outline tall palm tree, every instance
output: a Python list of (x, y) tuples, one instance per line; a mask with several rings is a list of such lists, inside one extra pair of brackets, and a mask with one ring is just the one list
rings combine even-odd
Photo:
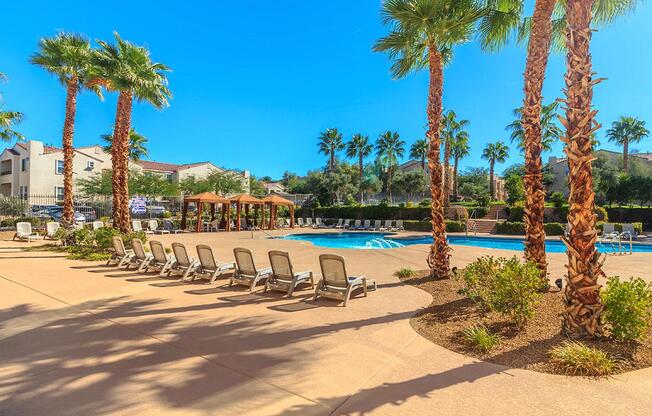
[(74, 151), (73, 144), (77, 99), (78, 93), (85, 88), (91, 90), (101, 97), (100, 85), (91, 83), (91, 59), (93, 52), (89, 40), (80, 35), (63, 32), (52, 38), (44, 38), (39, 41), (39, 50), (30, 59), (31, 63), (39, 66), (58, 78), (60, 82), (66, 89), (65, 115), (62, 139), (64, 166), (63, 177), (64, 189), (62, 222), (69, 227), (72, 223), (74, 214), (73, 201), (73, 165)]
[(342, 135), (337, 128), (329, 128), (320, 134), (318, 143), (319, 153), (326, 154), (329, 158), (329, 171), (332, 172), (335, 167), (335, 158), (336, 152), (343, 150), (345, 146), (342, 139)]
[[(551, 151), (553, 143), (557, 142), (563, 133), (561, 127), (557, 124), (558, 118), (557, 110), (559, 106), (559, 102), (553, 102), (547, 105), (542, 105), (541, 110), (541, 118), (540, 122), (542, 151)], [(526, 138), (525, 131), (523, 127), (523, 106), (513, 110), (514, 117), (516, 117), (514, 121), (505, 127), (506, 131), (511, 131), (510, 138), (510, 142), (516, 142), (519, 150), (525, 153), (526, 147)]]
[[(512, 7), (494, 7), (491, 14), (484, 20), (480, 30), (483, 48), (497, 49), (507, 44), (513, 32), (517, 31), (519, 40), (523, 41), (529, 37), (526, 62), (522, 125), (525, 138), (525, 169), (524, 184), (526, 192), (525, 205), (525, 215), (526, 243), (525, 254), (527, 259), (536, 262), (545, 276), (547, 267), (545, 251), (545, 232), (543, 227), (545, 194), (543, 183), (541, 153), (543, 149), (542, 136), (542, 89), (549, 55), (553, 44), (557, 50), (565, 47), (567, 0), (536, 0), (532, 17), (521, 20), (524, 0), (515, 0), (510, 2)], [(591, 3), (596, 23), (606, 25), (619, 16), (627, 13), (633, 9), (638, 0), (600, 0)], [(487, 0), (498, 6), (508, 6), (502, 0)]]
[(453, 175), (453, 186), (452, 190), (453, 194), (453, 198), (456, 202), (458, 199), (458, 173), (459, 161), (470, 154), (469, 137), (468, 132), (463, 131), (456, 135), (451, 144), (451, 152), (454, 160)]
[(156, 108), (161, 109), (168, 106), (171, 93), (167, 86), (167, 79), (165, 73), (171, 70), (166, 65), (159, 63), (153, 62), (147, 49), (122, 40), (117, 32), (113, 32), (117, 43), (113, 45), (108, 42), (97, 40), (101, 48), (95, 55), (94, 64), (95, 74), (102, 82), (108, 90), (119, 93), (113, 134), (112, 157), (113, 170), (112, 174), (114, 218), (114, 223), (121, 232), (127, 232), (131, 230), (131, 226), (129, 206), (128, 173), (128, 161), (130, 157), (129, 134), (131, 127), (132, 106), (134, 98), (139, 101), (147, 102)]
[(442, 170), (440, 162), (440, 132), (442, 109), (443, 75), (443, 67), (449, 60), (454, 46), (468, 41), (476, 28), (477, 21), (485, 13), (478, 1), (471, 0), (384, 0), (381, 7), (382, 22), (390, 26), (390, 33), (385, 37), (378, 40), (374, 47), (375, 51), (387, 53), (394, 62), (390, 70), (395, 78), (402, 78), (412, 72), (427, 68), (429, 72), (429, 90), (427, 107), (429, 150), (430, 187), (432, 200), (431, 210), (433, 242), (428, 258), (432, 278), (448, 278), (450, 273), (449, 262), (449, 248), (446, 237), (446, 228), (442, 198)]
[(346, 156), (350, 158), (358, 158), (359, 181), (360, 191), (360, 203), (363, 203), (363, 189), (362, 185), (364, 166), (364, 158), (370, 155), (373, 151), (373, 145), (369, 142), (369, 138), (359, 133), (353, 135), (352, 139), (346, 144)]
[[(143, 135), (139, 133), (134, 129), (132, 128), (129, 133), (129, 159), (134, 162), (145, 158), (148, 154), (147, 145), (148, 139)], [(113, 139), (113, 134), (105, 134), (100, 137), (105, 143), (103, 149), (108, 153), (112, 153)]]
[(387, 177), (386, 187), (388, 200), (391, 204), (392, 201), (392, 194), (391, 190), (392, 186), (392, 178), (394, 171), (394, 169), (398, 164), (399, 159), (403, 157), (405, 142), (402, 140), (397, 132), (387, 131), (380, 135), (376, 143), (375, 149), (377, 154), (378, 159), (384, 168), (386, 169)]
[(425, 172), (425, 165), (429, 150), (429, 144), (427, 139), (419, 139), (414, 142), (411, 146), (410, 151), (410, 158), (420, 160), (422, 170)]
[(444, 142), (444, 168), (443, 172), (444, 196), (444, 202), (445, 206), (449, 205), (451, 190), (452, 187), (451, 182), (450, 171), (451, 143), (456, 139), (457, 135), (464, 135), (468, 134), (463, 129), (471, 123), (467, 120), (458, 120), (455, 111), (450, 110), (443, 116), (442, 123), (442, 138)]
[(0, 141), (11, 142), (9, 141), (15, 140), (19, 141), (24, 140), (24, 136), (20, 133), (18, 131), (14, 130), (14, 126), (20, 123), (23, 118), (23, 114), (19, 112), (11, 111), (2, 111), (0, 106)]
[(636, 143), (649, 136), (650, 132), (645, 126), (645, 121), (639, 120), (633, 117), (629, 117), (621, 116), (619, 120), (612, 123), (612, 127), (606, 131), (606, 135), (609, 141), (617, 143), (619, 145), (623, 146), (623, 168), (624, 172), (629, 172), (629, 143)]
[(494, 179), (495, 178), (494, 174), (495, 162), (503, 163), (507, 160), (509, 148), (501, 141), (498, 141), (494, 143), (488, 143), (483, 151), (482, 158), (489, 161), (490, 187), (490, 193), (492, 200), (496, 200)]

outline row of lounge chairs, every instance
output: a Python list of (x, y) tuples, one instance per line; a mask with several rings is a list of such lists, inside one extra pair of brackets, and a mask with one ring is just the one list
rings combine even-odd
[(279, 251), (269, 251), (268, 255), (271, 267), (260, 269), (256, 267), (252, 252), (245, 248), (233, 248), (235, 261), (222, 263), (216, 259), (210, 246), (201, 244), (196, 246), (197, 259), (191, 258), (184, 244), (176, 242), (172, 243), (172, 255), (167, 255), (161, 242), (153, 240), (149, 242), (151, 253), (147, 253), (141, 240), (132, 238), (130, 250), (125, 249), (123, 240), (117, 236), (112, 239), (114, 253), (106, 264), (129, 268), (133, 267), (140, 272), (158, 271), (160, 276), (180, 275), (180, 280), (206, 278), (211, 284), (224, 273), (231, 273), (229, 285), (245, 285), (253, 292), (257, 285), (264, 281), (264, 291), (271, 290), (287, 292), (289, 298), (300, 284), (309, 284), (314, 291), (314, 301), (320, 296), (342, 300), (346, 306), (353, 290), (362, 289), (366, 297), (368, 288), (376, 290), (376, 282), (363, 276), (349, 276), (346, 270), (345, 261), (341, 255), (323, 254), (319, 256), (322, 277), (315, 287), (313, 271), (295, 272), (287, 252)]
[[(403, 220), (385, 220), (384, 223), (380, 220), (374, 220), (373, 225), (372, 225), (371, 220), (365, 220), (355, 219), (357, 220), (339, 218), (337, 222), (330, 226), (326, 226), (323, 222), (321, 218), (317, 217), (313, 223), (312, 218), (309, 217), (304, 220), (300, 216), (297, 220), (297, 225), (300, 227), (323, 228), (343, 229), (347, 230), (366, 231), (400, 231), (404, 230), (403, 224)], [(354, 221), (353, 225), (350, 221)]]
[[(20, 222), (16, 223), (16, 232), (13, 238), (14, 240), (31, 241), (46, 239), (56, 239), (57, 231), (61, 228), (61, 224), (55, 221), (51, 221), (46, 223), (45, 229), (43, 233), (39, 233), (34, 231), (30, 222)], [(157, 220), (152, 219), (147, 221), (147, 228), (143, 228), (141, 220), (132, 220), (132, 227), (134, 231), (143, 231), (147, 234), (162, 234), (177, 233), (181, 231), (174, 228), (172, 221), (164, 220), (163, 227), (160, 226)], [(104, 222), (98, 220), (87, 224), (95, 230), (105, 227)], [(87, 223), (75, 223), (74, 228), (84, 228)]]

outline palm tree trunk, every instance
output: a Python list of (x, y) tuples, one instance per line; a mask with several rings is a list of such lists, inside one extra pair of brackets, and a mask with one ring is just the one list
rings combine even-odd
[(448, 139), (444, 141), (444, 149), (443, 180), (444, 190), (443, 195), (443, 199), (444, 207), (449, 207), (451, 189), (450, 182), (450, 176), (449, 172), (450, 166), (450, 142)]
[(387, 191), (388, 201), (391, 205), (392, 201), (392, 190), (391, 192), (392, 186), (392, 168), (390, 165), (387, 170)]
[(66, 110), (62, 140), (64, 164), (63, 182), (64, 188), (64, 193), (62, 221), (65, 227), (70, 227), (74, 220), (73, 182), (73, 164), (74, 154), (73, 141), (76, 110), (76, 101), (78, 90), (78, 81), (76, 77), (72, 77), (67, 85)]
[(494, 180), (494, 167), (495, 163), (493, 159), (490, 162), (490, 173), (489, 171), (490, 177), (489, 179), (490, 183), (490, 198), (492, 201), (495, 200), (495, 194), (494, 196), (495, 191)]
[(334, 168), (334, 158), (335, 158), (334, 154), (334, 150), (331, 150), (329, 162), (329, 171), (332, 172), (333, 172)]
[(459, 157), (455, 155), (454, 160), (453, 183), (453, 198), (456, 202), (458, 199), (458, 173)]
[(364, 203), (363, 202), (363, 191), (362, 187), (363, 173), (363, 167), (364, 169), (363, 162), (363, 157), (361, 153), (359, 156), (359, 178), (360, 198), (360, 204)]
[(425, 157), (422, 156), (421, 159), (421, 168), (424, 173), (425, 171)]
[(628, 147), (629, 141), (626, 137), (623, 141), (623, 171), (626, 173), (630, 172), (629, 171), (628, 160)]
[(542, 91), (551, 44), (552, 34), (552, 15), (556, 0), (536, 0), (533, 17), (526, 64), (522, 123), (525, 139), (525, 175), (523, 180), (525, 189), (525, 201), (524, 218), (526, 235), (525, 250), (525, 259), (536, 263), (542, 273), (542, 278), (547, 281), (547, 265), (545, 247), (544, 212), (545, 202), (545, 190), (543, 184), (542, 162), (541, 158), (542, 148), (541, 117)]
[(121, 153), (119, 154), (121, 170), (122, 174), (120, 178), (120, 190), (122, 207), (120, 211), (120, 228), (121, 232), (126, 233), (132, 231), (129, 201), (129, 190), (128, 185), (130, 152), (129, 135), (131, 128), (131, 122), (133, 98), (131, 91), (125, 94), (124, 112), (122, 120), (123, 125), (120, 130), (121, 135), (120, 140), (120, 149)]
[(123, 123), (125, 99), (125, 93), (121, 92), (118, 97), (115, 121), (113, 135), (113, 140), (111, 144), (112, 166), (112, 184), (113, 206), (113, 227), (120, 229), (120, 223), (122, 215), (121, 211), (123, 207), (121, 190), (121, 177), (122, 173), (120, 163), (120, 156), (122, 152), (120, 148), (121, 141), (119, 139), (121, 136), (121, 130), (123, 127)]
[(427, 262), (431, 270), (431, 277), (441, 279), (449, 277), (449, 249), (446, 236), (446, 227), (442, 202), (442, 167), (440, 161), (440, 126), (442, 113), (443, 69), (442, 57), (435, 45), (429, 45), (429, 66), (430, 72), (427, 114), (429, 126), (427, 134), (429, 141), (429, 149), (428, 158), (431, 180), (430, 184), (431, 200), (431, 216), (433, 240)]
[(591, 110), (593, 90), (592, 68), (590, 51), (592, 0), (568, 0), (566, 12), (568, 25), (567, 42), (567, 69), (565, 77), (566, 113), (562, 123), (566, 129), (566, 134), (563, 138), (569, 166), (569, 234), (563, 239), (568, 249), (567, 282), (564, 294), (566, 307), (562, 314), (564, 332), (571, 337), (592, 336), (599, 336), (604, 333), (601, 321), (603, 306), (600, 300), (598, 278), (605, 276), (601, 266), (600, 256), (595, 246), (597, 232), (595, 228), (594, 197), (592, 175), (592, 162), (593, 158), (591, 136), (600, 126), (593, 120), (597, 111)]

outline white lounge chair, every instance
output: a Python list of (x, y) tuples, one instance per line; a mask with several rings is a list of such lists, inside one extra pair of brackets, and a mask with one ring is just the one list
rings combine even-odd
[(389, 231), (393, 229), (392, 224), (392, 220), (385, 220), (384, 223), (383, 227), (380, 229), (384, 231)]
[(135, 232), (139, 232), (143, 231), (147, 234), (154, 234), (151, 230), (147, 229), (148, 230), (144, 230), (142, 227), (142, 222), (139, 220), (132, 220), (132, 230)]
[(113, 236), (112, 238), (113, 252), (111, 256), (107, 261), (106, 265), (108, 266), (115, 262), (117, 265), (117, 267), (121, 267), (131, 260), (134, 256), (134, 252), (131, 250), (127, 250), (125, 249), (123, 240), (118, 236)]
[(373, 227), (371, 229), (375, 231), (380, 231), (382, 227), (381, 226), (381, 220), (375, 220), (374, 223)]
[(404, 231), (403, 220), (397, 220), (396, 222), (396, 226), (394, 228), (395, 231)]
[(326, 227), (322, 221), (323, 220), (319, 217), (315, 218), (315, 223), (313, 226), (313, 228), (326, 228)]
[(145, 266), (144, 271), (146, 273), (151, 269), (158, 271), (160, 276), (164, 275), (171, 266), (176, 259), (172, 256), (168, 256), (165, 252), (164, 248), (161, 242), (152, 240), (149, 242), (152, 255), (151, 261)]
[(345, 261), (342, 256), (329, 254), (323, 254), (319, 256), (320, 267), (323, 276), (317, 285), (313, 299), (316, 300), (320, 296), (341, 300), (345, 303), (342, 305), (346, 307), (352, 291), (358, 288), (362, 288), (365, 296), (367, 296), (368, 286), (370, 286), (372, 290), (376, 290), (376, 284), (374, 280), (368, 280), (365, 276), (351, 277), (346, 273)]
[(55, 235), (56, 235), (58, 231), (61, 227), (59, 222), (50, 221), (52, 222), (46, 222), (46, 233), (45, 238), (52, 239), (56, 239)]
[(183, 230), (178, 229), (171, 220), (167, 219), (163, 219), (163, 229), (167, 231), (169, 232), (167, 233), (174, 233), (176, 234), (180, 232), (183, 232)]
[(137, 271), (143, 271), (147, 266), (153, 259), (153, 257), (151, 254), (147, 254), (144, 249), (143, 242), (137, 238), (133, 238), (131, 241), (132, 248), (134, 255), (128, 263), (126, 268), (129, 269), (132, 264), (136, 266)]
[(634, 228), (634, 225), (630, 223), (624, 223), (626, 224), (622, 224), (622, 231), (619, 235), (620, 238), (624, 240), (636, 240), (638, 239), (638, 235)]
[(235, 284), (249, 286), (249, 290), (253, 291), (258, 282), (269, 277), (272, 273), (272, 268), (257, 269), (254, 262), (252, 253), (250, 250), (243, 248), (234, 248), (234, 254), (237, 266), (235, 272), (231, 278), (229, 286)]
[(370, 229), (371, 229), (371, 221), (369, 220), (365, 220), (361, 228), (360, 226), (360, 230), (362, 231), (366, 231)]
[(180, 243), (174, 242), (172, 244), (172, 248), (175, 259), (167, 270), (167, 275), (170, 276), (173, 272), (177, 274), (181, 274), (180, 280), (185, 280), (190, 275), (194, 273), (199, 264), (197, 261), (189, 257), (186, 249), (184, 245)]
[(352, 221), (349, 219), (347, 219), (343, 222), (344, 223), (335, 227), (337, 229), (346, 229), (350, 227), (350, 222)]
[(152, 231), (152, 233), (157, 234), (168, 234), (171, 233), (167, 230), (163, 228), (159, 228), (158, 220), (152, 219), (148, 221), (148, 225), (149, 231)]
[(97, 230), (104, 227), (104, 223), (101, 221), (93, 221), (92, 224), (92, 228), (93, 230)]
[(235, 271), (235, 263), (233, 262), (220, 264), (216, 260), (210, 246), (201, 244), (196, 246), (196, 248), (199, 260), (199, 264), (193, 276), (193, 280), (198, 276), (205, 276), (209, 277), (209, 283), (213, 283), (222, 273), (229, 271)]
[(289, 256), (287, 252), (273, 250), (268, 253), (272, 270), (272, 274), (267, 278), (264, 291), (273, 290), (287, 292), (289, 298), (291, 297), (296, 287), (302, 283), (310, 283), (311, 289), (315, 288), (313, 275), (313, 271), (306, 271), (295, 273), (292, 266)]
[(339, 218), (337, 223), (333, 224), (330, 228), (342, 228), (344, 220), (343, 218)]
[(362, 224), (361, 220), (357, 219), (356, 219), (353, 226), (349, 228), (352, 230), (357, 230), (361, 229), (361, 224)]
[(17, 222), (16, 225), (16, 232), (13, 238), (14, 240), (17, 238), (22, 241), (30, 242), (36, 240), (40, 240), (44, 238), (44, 237), (32, 231), (32, 226), (30, 222)]
[(312, 227), (313, 225), (312, 219), (313, 218), (310, 217), (306, 218), (305, 223), (306, 227)]
[(304, 221), (302, 217), (298, 217), (297, 220), (297, 226), (302, 227), (304, 227), (305, 226)]

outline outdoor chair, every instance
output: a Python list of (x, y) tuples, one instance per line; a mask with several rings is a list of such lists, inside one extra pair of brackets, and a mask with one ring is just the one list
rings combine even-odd
[(234, 248), (234, 254), (237, 266), (235, 272), (232, 276), (228, 286), (235, 284), (249, 286), (249, 290), (253, 291), (258, 282), (269, 277), (272, 273), (272, 268), (267, 268), (258, 270), (255, 265), (252, 253), (250, 250), (243, 248)]
[(135, 232), (139, 232), (144, 231), (146, 235), (147, 234), (154, 234), (154, 232), (148, 229), (149, 230), (144, 230), (142, 227), (142, 222), (139, 220), (132, 220), (132, 230)]
[(372, 290), (376, 290), (376, 284), (375, 280), (368, 279), (364, 276), (353, 277), (348, 275), (346, 271), (345, 261), (342, 256), (329, 254), (323, 254), (319, 256), (320, 266), (322, 274), (322, 278), (318, 283), (315, 292), (313, 300), (317, 300), (319, 296), (340, 300), (344, 302), (343, 306), (346, 306), (353, 290), (362, 288), (366, 298), (369, 286)]
[(128, 263), (127, 262), (126, 268), (129, 269), (132, 264), (136, 266), (137, 271), (143, 271), (147, 266), (153, 259), (153, 257), (151, 254), (147, 254), (144, 249), (143, 242), (137, 238), (133, 238), (131, 241), (132, 248), (134, 255)]
[(205, 224), (204, 229), (207, 232), (215, 231), (215, 232), (219, 231), (219, 220), (217, 219)]
[(287, 252), (273, 250), (268, 253), (272, 270), (272, 274), (267, 278), (264, 291), (271, 290), (282, 291), (287, 293), (288, 297), (292, 297), (294, 291), (299, 284), (304, 283), (310, 283), (311, 289), (315, 288), (313, 275), (313, 271), (306, 271), (295, 273), (292, 266), (289, 256)]
[(365, 231), (371, 229), (371, 221), (369, 220), (365, 220), (361, 228), (360, 226), (360, 230)]
[(396, 226), (394, 228), (395, 231), (403, 231), (405, 230), (403, 224), (403, 220), (397, 220), (396, 222)]
[(170, 276), (173, 272), (176, 274), (181, 274), (180, 280), (185, 280), (190, 275), (194, 273), (199, 264), (197, 261), (189, 257), (185, 245), (175, 242), (172, 245), (173, 254), (175, 259), (167, 270), (167, 275)]
[(146, 273), (151, 269), (158, 271), (161, 276), (165, 273), (175, 260), (175, 258), (166, 254), (163, 246), (161, 242), (152, 240), (148, 243), (150, 244), (150, 249), (152, 254), (152, 258), (149, 263), (145, 266), (144, 271)]
[(298, 217), (297, 220), (297, 226), (302, 227), (304, 227), (305, 226), (304, 221), (302, 217)]
[(14, 240), (17, 238), (22, 241), (30, 242), (34, 240), (40, 240), (44, 238), (44, 237), (32, 231), (32, 226), (30, 222), (17, 222), (16, 225), (16, 232), (13, 238)]
[(375, 220), (372, 229), (375, 231), (380, 231), (382, 229), (381, 224), (381, 220)]
[(351, 221), (350, 219), (346, 219), (341, 225), (338, 225), (334, 228), (339, 229), (346, 229), (350, 227), (350, 223)]
[(117, 265), (117, 267), (121, 267), (131, 260), (134, 256), (134, 252), (131, 250), (126, 250), (122, 238), (118, 236), (113, 236), (112, 238), (113, 252), (111, 256), (107, 261), (106, 266), (108, 266), (115, 262)]
[(610, 241), (615, 240), (619, 238), (619, 233), (615, 231), (615, 224), (613, 223), (604, 223), (603, 225), (603, 229), (600, 241)]
[(393, 229), (392, 224), (392, 220), (385, 220), (383, 225), (382, 230), (386, 231), (390, 231)]
[(59, 222), (50, 221), (52, 222), (46, 222), (46, 232), (45, 237), (49, 239), (53, 239), (57, 238), (55, 236), (60, 228), (61, 227)]
[(148, 225), (149, 231), (152, 231), (152, 233), (157, 234), (168, 234), (171, 233), (167, 230), (163, 228), (159, 228), (158, 220), (152, 219), (148, 221)]
[(312, 219), (313, 218), (310, 217), (306, 218), (305, 223), (306, 227), (312, 227), (313, 225)]
[(221, 274), (227, 271), (235, 272), (235, 263), (233, 262), (220, 264), (216, 260), (210, 246), (201, 244), (196, 246), (196, 248), (199, 260), (199, 264), (193, 276), (193, 280), (199, 275), (209, 277), (209, 283), (213, 283)]
[(622, 224), (622, 231), (619, 235), (621, 239), (627, 239), (636, 240), (638, 239), (638, 235), (634, 228), (634, 225), (630, 223), (626, 223), (628, 224)]
[(353, 226), (351, 227), (350, 228), (350, 229), (355, 230), (359, 230), (361, 227), (361, 220), (357, 219), (356, 219)]
[(342, 227), (344, 220), (343, 218), (339, 218), (337, 223), (335, 223), (329, 228), (342, 228)]
[(97, 230), (104, 227), (104, 223), (101, 221), (94, 221), (93, 220), (92, 225), (93, 230)]
[(183, 231), (179, 229), (178, 229), (171, 220), (167, 219), (163, 219), (163, 229), (168, 231), (170, 233), (174, 233), (176, 234)]

